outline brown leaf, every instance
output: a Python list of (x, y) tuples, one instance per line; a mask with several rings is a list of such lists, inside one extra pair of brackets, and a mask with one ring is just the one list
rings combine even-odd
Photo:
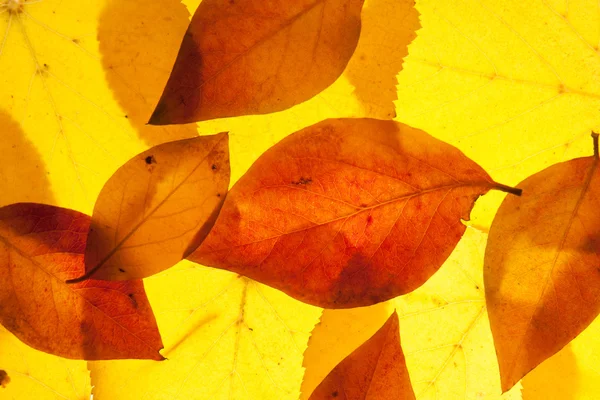
[(223, 133), (211, 136), (203, 136), (158, 145), (132, 158), (115, 173), (104, 186), (95, 205), (85, 255), (86, 274), (69, 282), (78, 282), (88, 278), (111, 280), (124, 280), (148, 277), (172, 266), (191, 253), (204, 239), (215, 221), (228, 189), (230, 174), (228, 144), (228, 133)]
[(313, 97), (332, 83), (341, 74), (354, 51), (360, 34), (360, 13), (364, 0), (299, 0), (291, 2), (283, 0), (265, 2), (261, 0), (204, 0), (199, 6), (184, 37), (175, 65), (162, 96), (150, 120), (151, 125), (177, 124), (233, 116), (270, 113), (280, 111)]
[(600, 173), (598, 169), (597, 146), (595, 157), (580, 158), (554, 165), (524, 180), (519, 186), (524, 191), (521, 198), (507, 197), (497, 213), (491, 228), (485, 258), (485, 275), (486, 297), (504, 391), (508, 390), (527, 373), (571, 341), (593, 321), (600, 311), (600, 198)]
[(140, 358), (162, 360), (159, 350), (163, 347), (154, 316), (149, 304), (141, 281), (115, 282), (96, 281), (92, 280), (72, 285), (64, 284), (65, 280), (80, 275), (84, 268), (83, 261), (86, 239), (91, 217), (72, 210), (34, 203), (18, 203), (0, 209), (0, 314), (0, 323), (30, 347), (67, 358), (92, 360), (105, 359)]
[(400, 342), (397, 314), (394, 312), (383, 326), (369, 339), (337, 365), (320, 384), (311, 395), (310, 400), (333, 399), (346, 400), (415, 399)]
[(291, 135), (264, 153), (230, 191), (215, 226), (202, 245), (188, 258), (198, 263), (234, 271), (281, 290), (307, 303), (330, 308), (347, 308), (372, 304), (409, 292), (424, 283), (448, 257), (466, 229), (460, 219), (467, 220), (476, 199), (490, 189), (503, 187), (490, 179), (486, 172), (455, 148), (437, 140), (424, 132), (396, 122), (367, 119), (325, 120)]

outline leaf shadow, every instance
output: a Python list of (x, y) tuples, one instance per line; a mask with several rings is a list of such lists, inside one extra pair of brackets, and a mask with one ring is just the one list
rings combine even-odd
[(140, 138), (151, 146), (166, 142), (198, 136), (196, 124), (161, 126), (146, 125), (161, 95), (169, 76), (183, 38), (189, 24), (189, 11), (179, 0), (158, 0), (150, 2), (139, 0), (126, 1), (110, 0), (99, 18), (98, 31), (99, 46), (106, 78), (118, 102), (127, 114), (125, 116), (136, 130)]
[(27, 138), (19, 123), (12, 118), (6, 111), (0, 109), (0, 132), (2, 136), (0, 143), (0, 186), (0, 206), (21, 202), (35, 202), (51, 204), (55, 202), (48, 177), (48, 173), (39, 153), (33, 144)]
[(394, 0), (368, 0), (363, 9), (361, 18), (362, 22), (361, 35), (355, 52), (344, 73), (355, 88), (355, 93), (365, 109), (367, 116), (383, 119), (393, 119), (396, 115), (394, 102), (397, 98), (397, 74), (402, 70), (403, 60), (408, 54), (408, 45), (416, 36), (416, 30), (420, 29), (419, 15), (413, 0), (404, 1)]

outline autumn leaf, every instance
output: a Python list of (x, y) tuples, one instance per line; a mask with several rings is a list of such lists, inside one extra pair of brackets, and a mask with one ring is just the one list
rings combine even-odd
[(86, 400), (90, 399), (91, 390), (89, 373), (85, 361), (75, 360), (69, 360), (36, 350), (23, 343), (0, 325), (0, 352), (2, 356), (0, 362), (0, 397), (19, 400), (24, 399), (49, 400), (61, 399), (76, 400)]
[(345, 358), (341, 363), (337, 365), (311, 395), (310, 400), (331, 399), (349, 400), (356, 399), (366, 400), (389, 399), (415, 399), (400, 342), (397, 313), (393, 313), (376, 334)]
[(178, 124), (217, 118), (253, 114), (263, 114), (280, 111), (313, 97), (335, 81), (345, 68), (356, 47), (360, 32), (360, 16), (363, 0), (300, 0), (292, 3), (280, 0), (268, 2), (245, 0), (230, 1), (206, 0), (200, 3), (185, 35), (171, 75), (159, 102), (150, 120), (151, 124)]
[(68, 285), (63, 282), (83, 273), (83, 255), (90, 222), (90, 217), (75, 211), (40, 204), (20, 203), (0, 208), (0, 274), (5, 285), (0, 286), (0, 323), (21, 340), (33, 348), (68, 358), (92, 360), (99, 359), (133, 358), (164, 359), (158, 352), (162, 347), (162, 342), (141, 281), (118, 283), (91, 280), (75, 285)]
[[(132, 156), (142, 151), (144, 147), (106, 83), (96, 39), (96, 29), (100, 13), (105, 4), (103, 0), (74, 1), (44, 0), (40, 1), (23, 1), (22, 7), (14, 12), (7, 11), (6, 6), (0, 8), (0, 108), (9, 113), (14, 121), (18, 122), (26, 138), (33, 143), (48, 174), (46, 178), (51, 184), (54, 204), (90, 213), (96, 196), (104, 183), (116, 169)], [(18, 201), (29, 200), (21, 197)]]
[(136, 397), (150, 400), (167, 399), (177, 400), (234, 399), (297, 400), (303, 375), (302, 356), (311, 331), (318, 320), (321, 310), (297, 301), (278, 291), (226, 271), (198, 266), (186, 260), (176, 266), (145, 280), (146, 289), (165, 343), (164, 355), (169, 360), (159, 363), (141, 360), (100, 361), (88, 363), (91, 373), (95, 399), (129, 399), (134, 392)]
[(600, 311), (600, 238), (598, 228), (600, 224), (600, 174), (598, 170), (598, 135), (594, 133), (595, 155), (554, 165), (528, 178), (519, 185), (525, 195), (518, 201), (508, 198), (503, 202), (493, 222), (486, 251), (485, 268), (486, 299), (490, 312), (490, 320), (501, 373), (503, 390), (508, 390), (527, 373), (570, 342), (594, 320)]
[(227, 132), (212, 136), (203, 136), (158, 145), (136, 156), (120, 168), (103, 187), (95, 206), (85, 252), (86, 274), (69, 282), (78, 282), (90, 278), (110, 280), (123, 280), (144, 278), (174, 265), (195, 250), (207, 235), (215, 221), (228, 189), (230, 176)]
[(215, 226), (202, 245), (188, 258), (201, 264), (230, 270), (267, 284), (307, 303), (330, 308), (344, 308), (373, 304), (413, 290), (427, 280), (447, 258), (465, 230), (461, 219), (467, 220), (476, 198), (492, 189), (512, 190), (496, 183), (479, 167), (459, 151), (419, 130), (395, 122), (364, 119), (328, 120), (295, 133), (265, 152), (230, 191)]
[(372, 334), (377, 320), (381, 325), (395, 309), (401, 324), (402, 346), (415, 395), (418, 400), (461, 400), (468, 399), (505, 400), (521, 400), (521, 386), (517, 385), (507, 393), (501, 395), (500, 380), (492, 336), (488, 322), (483, 285), (482, 266), (487, 235), (473, 228), (467, 228), (464, 236), (443, 266), (424, 284), (412, 292), (383, 303), (361, 309), (325, 310), (320, 323), (312, 334), (305, 357), (306, 374), (302, 389), (304, 393), (310, 393), (325, 376), (349, 352), (343, 353), (349, 343), (356, 343), (356, 337), (365, 337), (363, 330), (369, 329)]
[[(397, 114), (400, 121), (424, 130), (432, 135), (457, 147), (501, 182), (512, 185), (553, 164), (574, 158), (589, 155), (589, 131), (600, 129), (600, 60), (598, 49), (600, 34), (600, 15), (596, 1), (576, 1), (535, 0), (526, 2), (515, 0), (466, 0), (452, 1), (418, 0), (416, 6), (420, 14), (422, 28), (410, 46), (403, 70), (399, 75)], [(480, 206), (472, 216), (472, 223), (488, 229), (503, 197), (500, 193), (491, 193), (480, 200)]]

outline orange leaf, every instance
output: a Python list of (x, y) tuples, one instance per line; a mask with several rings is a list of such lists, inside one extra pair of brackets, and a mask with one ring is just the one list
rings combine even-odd
[(367, 119), (336, 119), (324, 121), (291, 135), (264, 153), (230, 191), (215, 226), (204, 242), (188, 259), (202, 264), (230, 270), (277, 288), (302, 301), (323, 307), (344, 308), (369, 305), (409, 292), (424, 283), (447, 258), (465, 231), (461, 219), (467, 220), (476, 199), (490, 189), (503, 187), (491, 180), (485, 171), (455, 148), (432, 137), (424, 132), (396, 122)]
[(94, 208), (85, 256), (86, 274), (70, 282), (78, 282), (91, 277), (108, 280), (122, 280), (142, 278), (155, 274), (174, 265), (197, 248), (208, 233), (215, 221), (228, 189), (230, 174), (227, 132), (211, 136), (204, 136), (161, 144), (146, 151), (128, 161), (107, 182), (100, 193)]
[(65, 280), (77, 276), (83, 272), (83, 254), (90, 221), (89, 216), (72, 210), (34, 203), (18, 203), (0, 209), (0, 282), (0, 322), (21, 340), (33, 348), (67, 358), (93, 360), (106, 359), (139, 358), (162, 360), (159, 350), (163, 347), (154, 316), (149, 304), (141, 281), (109, 282), (91, 280), (73, 285), (64, 284)]
[(486, 297), (504, 391), (509, 389), (526, 374), (571, 341), (591, 323), (600, 311), (600, 177), (596, 136), (596, 153), (594, 157), (580, 158), (554, 165), (526, 179), (518, 186), (523, 189), (523, 198), (507, 197), (502, 204), (492, 224), (485, 256), (485, 275)]
[(311, 395), (310, 400), (332, 399), (343, 400), (415, 399), (408, 373), (403, 352), (400, 344), (400, 340), (397, 314), (394, 312), (387, 321), (374, 335), (337, 365), (320, 384)]
[(360, 14), (364, 0), (299, 0), (291, 2), (283, 0), (266, 1), (258, 0), (205, 0), (199, 5), (185, 35), (172, 72), (162, 96), (150, 120), (151, 125), (177, 124), (225, 117), (253, 114), (263, 114), (280, 111), (313, 97), (335, 81), (343, 71), (356, 47), (360, 32)]

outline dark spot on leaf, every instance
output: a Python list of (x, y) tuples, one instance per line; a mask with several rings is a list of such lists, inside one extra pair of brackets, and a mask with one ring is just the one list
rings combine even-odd
[(214, 163), (211, 167), (212, 170), (216, 170), (217, 169), (217, 165), (215, 164)]
[(219, 193), (217, 193), (217, 197), (221, 197), (221, 194)]
[(334, 398), (338, 396), (338, 391), (335, 391), (331, 394), (333, 398), (334, 396)]
[(150, 165), (151, 164), (156, 163), (156, 161), (153, 155), (149, 155), (151, 156), (147, 156), (145, 159), (146, 164)]
[(475, 285), (475, 287), (478, 291), (480, 289), (479, 285)]
[(247, 328), (251, 331), (253, 331), (253, 328), (249, 327)]
[(128, 296), (131, 301), (134, 308), (138, 308), (138, 304), (133, 293), (128, 294)]
[(367, 218), (367, 226), (370, 226), (373, 222), (373, 218), (370, 214)]
[(297, 181), (292, 181), (291, 183), (295, 185), (307, 185), (311, 183), (312, 181), (312, 179), (311, 178), (299, 177), (301, 178)]
[(6, 388), (7, 384), (10, 382), (10, 378), (6, 372), (7, 371), (1, 370), (0, 371), (0, 385), (2, 388)]
[(126, 273), (124, 272), (126, 271), (121, 268), (119, 268), (119, 271), (123, 273)]
[(123, 116), (127, 119), (129, 118), (128, 115)]
[(72, 40), (73, 43), (78, 44), (79, 44), (80, 41), (78, 40), (80, 39), (74, 38)]

